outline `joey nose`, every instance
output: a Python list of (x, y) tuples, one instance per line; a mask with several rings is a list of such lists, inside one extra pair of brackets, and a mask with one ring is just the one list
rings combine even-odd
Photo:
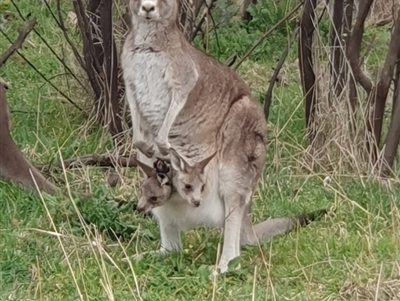
[(155, 10), (155, 6), (154, 4), (150, 2), (145, 2), (147, 3), (143, 3), (141, 7), (142, 10), (148, 13), (149, 13)]
[(192, 202), (193, 206), (195, 207), (199, 207), (200, 205), (200, 201), (196, 200)]
[(137, 211), (142, 214), (145, 212), (145, 208), (143, 207), (136, 207), (136, 211)]

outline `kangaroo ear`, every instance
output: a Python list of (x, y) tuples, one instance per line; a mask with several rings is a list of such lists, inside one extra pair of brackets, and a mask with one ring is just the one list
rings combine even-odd
[(150, 177), (155, 175), (156, 173), (155, 169), (153, 169), (153, 168), (138, 160), (136, 160), (137, 165), (146, 177)]
[(180, 157), (178, 153), (172, 148), (170, 148), (170, 150), (171, 164), (174, 169), (178, 171), (186, 171), (188, 166), (189, 166), (182, 157)]
[(161, 185), (162, 186), (166, 185), (167, 183), (168, 185), (169, 180), (168, 176), (162, 173), (157, 173), (157, 179)]
[(201, 173), (203, 173), (205, 168), (210, 161), (214, 158), (217, 153), (217, 151), (215, 151), (212, 155), (204, 159), (200, 162), (197, 165), (198, 171), (199, 169)]

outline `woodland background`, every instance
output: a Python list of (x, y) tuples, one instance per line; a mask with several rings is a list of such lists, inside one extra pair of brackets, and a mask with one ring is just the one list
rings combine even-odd
[[(400, 228), (397, 148), (400, 136), (399, 76), (400, 34), (399, 2), (380, 0), (332, 0), (328, 1), (260, 0), (242, 11), (239, 3), (226, 0), (182, 2), (181, 26), (187, 37), (194, 45), (235, 69), (250, 86), (255, 98), (263, 104), (268, 122), (268, 154), (264, 176), (254, 197), (254, 221), (271, 216), (290, 216), (322, 208), (330, 208), (327, 217), (293, 233), (255, 247), (246, 247), (238, 260), (243, 268), (209, 282), (208, 265), (216, 261), (221, 240), (220, 231), (202, 229), (190, 231), (183, 236), (184, 252), (161, 258), (148, 255), (141, 262), (123, 263), (121, 257), (156, 249), (160, 243), (156, 220), (135, 213), (139, 184), (137, 169), (128, 167), (135, 152), (130, 146), (130, 116), (123, 99), (124, 89), (119, 66), (119, 54), (128, 25), (127, 2), (98, 0), (82, 1), (2, 0), (0, 4), (0, 54), (4, 53), (17, 38), (20, 31), (26, 29), (26, 39), (11, 57), (0, 56), (0, 75), (10, 83), (8, 97), (12, 114), (12, 135), (23, 153), (56, 183), (67, 190), (68, 198), (42, 196), (24, 191), (16, 185), (0, 181), (0, 212), (0, 240), (0, 300), (260, 300), (400, 300), (399, 238)], [(64, 170), (60, 164), (61, 160), (68, 164)]]

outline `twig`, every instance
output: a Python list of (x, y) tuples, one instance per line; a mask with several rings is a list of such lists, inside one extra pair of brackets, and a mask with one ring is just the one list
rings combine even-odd
[(34, 16), (34, 18), (27, 22), (27, 23), (24, 29), (20, 31), (19, 35), (16, 41), (12, 43), (12, 44), (7, 50), (0, 58), (0, 67), (4, 64), (5, 64), (9, 57), (17, 51), (22, 45), (28, 35), (32, 30), (36, 24), (36, 19)]
[(65, 27), (61, 13), (60, 0), (57, 0), (57, 8), (59, 21), (58, 19), (58, 22), (56, 17), (54, 17), (59, 27), (62, 31), (65, 39), (70, 46), (74, 54), (75, 58), (81, 67), (85, 70), (86, 66), (80, 54), (75, 45), (72, 41), (67, 33), (67, 29)]
[(271, 28), (255, 43), (253, 45), (234, 66), (232, 69), (236, 70), (243, 62), (254, 50), (260, 43), (274, 31), (283, 23), (287, 20), (295, 13), (296, 13), (303, 4), (302, 0), (298, 5), (294, 8), (284, 17)]
[(265, 97), (264, 106), (264, 110), (265, 120), (268, 121), (270, 107), (272, 100), (272, 94), (274, 86), (280, 71), (288, 55), (289, 51), (297, 37), (299, 29), (297, 26), (294, 32), (293, 32), (287, 45), (278, 63), (270, 80), (268, 88)]
[[(39, 76), (43, 78), (46, 82), (50, 84), (50, 86), (56, 90), (59, 93), (71, 104), (80, 111), (82, 111), (82, 108), (81, 108), (74, 102), (64, 93), (54, 85), (51, 81), (47, 79), (45, 75), (36, 68), (24, 55), (17, 50), (17, 52), (26, 63), (39, 74)], [(11, 44), (11, 40), (10, 39), (4, 31), (0, 28), (0, 32)]]
[[(132, 155), (133, 156), (127, 157), (121, 156), (115, 157), (109, 154), (98, 155), (94, 154), (90, 154), (88, 155), (84, 155), (79, 157), (67, 159), (59, 162), (55, 165), (59, 168), (65, 167), (66, 168), (80, 168), (84, 166), (88, 166), (109, 167), (115, 168), (116, 166), (125, 167), (136, 167), (136, 154)], [(48, 172), (53, 164), (50, 163), (48, 164), (39, 164), (35, 166), (35, 167), (43, 172)]]
[[(57, 59), (65, 68), (84, 90), (87, 92), (87, 88), (72, 71), (67, 65), (64, 60), (64, 59), (61, 58), (43, 37), (34, 27), (33, 30), (38, 37), (43, 41), (46, 46), (52, 53)], [(14, 1), (15, 0), (11, 0), (11, 2), (15, 8), (20, 17), (25, 21), (26, 21), (26, 19), (21, 12), (19, 8)], [(56, 21), (57, 24), (59, 24), (47, 2), (48, 1), (44, 1), (50, 13)]]

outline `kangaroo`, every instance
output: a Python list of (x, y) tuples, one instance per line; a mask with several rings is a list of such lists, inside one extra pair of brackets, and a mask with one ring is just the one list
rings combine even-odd
[(0, 157), (0, 179), (9, 181), (10, 180), (20, 183), (23, 187), (36, 190), (35, 181), (39, 189), (49, 194), (54, 194), (58, 192), (58, 188), (46, 180), (43, 176), (23, 155), (14, 142), (10, 134), (11, 128), (11, 117), (6, 97), (6, 91), (8, 86), (4, 80), (0, 78), (0, 150), (1, 148)]
[(171, 162), (172, 168), (175, 170), (173, 179), (173, 183), (175, 188), (182, 198), (186, 199), (189, 203), (196, 207), (200, 206), (205, 188), (206, 184), (206, 178), (204, 173), (204, 169), (210, 161), (216, 154), (215, 153), (199, 162), (194, 166), (190, 166), (175, 150), (171, 148), (170, 150)]
[[(266, 123), (260, 104), (253, 99), (247, 85), (233, 70), (192, 46), (185, 38), (178, 26), (178, 0), (130, 0), (132, 27), (125, 40), (121, 57), (121, 63), (126, 90), (126, 97), (130, 107), (133, 124), (133, 138), (139, 160), (150, 166), (157, 156), (169, 156), (173, 167), (173, 185), (181, 193), (173, 193), (167, 202), (150, 210), (158, 220), (161, 238), (160, 253), (182, 250), (180, 232), (199, 226), (219, 227), (224, 229), (224, 239), (222, 251), (216, 272), (226, 273), (230, 261), (240, 255), (240, 246), (247, 244), (255, 244), (260, 239), (270, 238), (294, 229), (298, 219), (288, 218), (269, 219), (253, 226), (251, 222), (251, 212), (252, 196), (263, 171), (266, 157)], [(201, 171), (201, 180), (197, 183), (191, 183), (192, 173)], [(195, 207), (187, 201), (201, 201), (201, 205)], [(187, 173), (187, 166), (202, 168), (193, 168)], [(184, 192), (186, 185), (193, 185)]]
[(156, 207), (161, 206), (167, 202), (171, 195), (173, 191), (172, 186), (172, 176), (170, 167), (165, 162), (161, 160), (157, 160), (154, 164), (153, 168), (137, 160), (137, 165), (142, 171), (145, 177), (141, 185), (141, 196), (138, 203), (136, 210), (141, 213), (147, 213)]

